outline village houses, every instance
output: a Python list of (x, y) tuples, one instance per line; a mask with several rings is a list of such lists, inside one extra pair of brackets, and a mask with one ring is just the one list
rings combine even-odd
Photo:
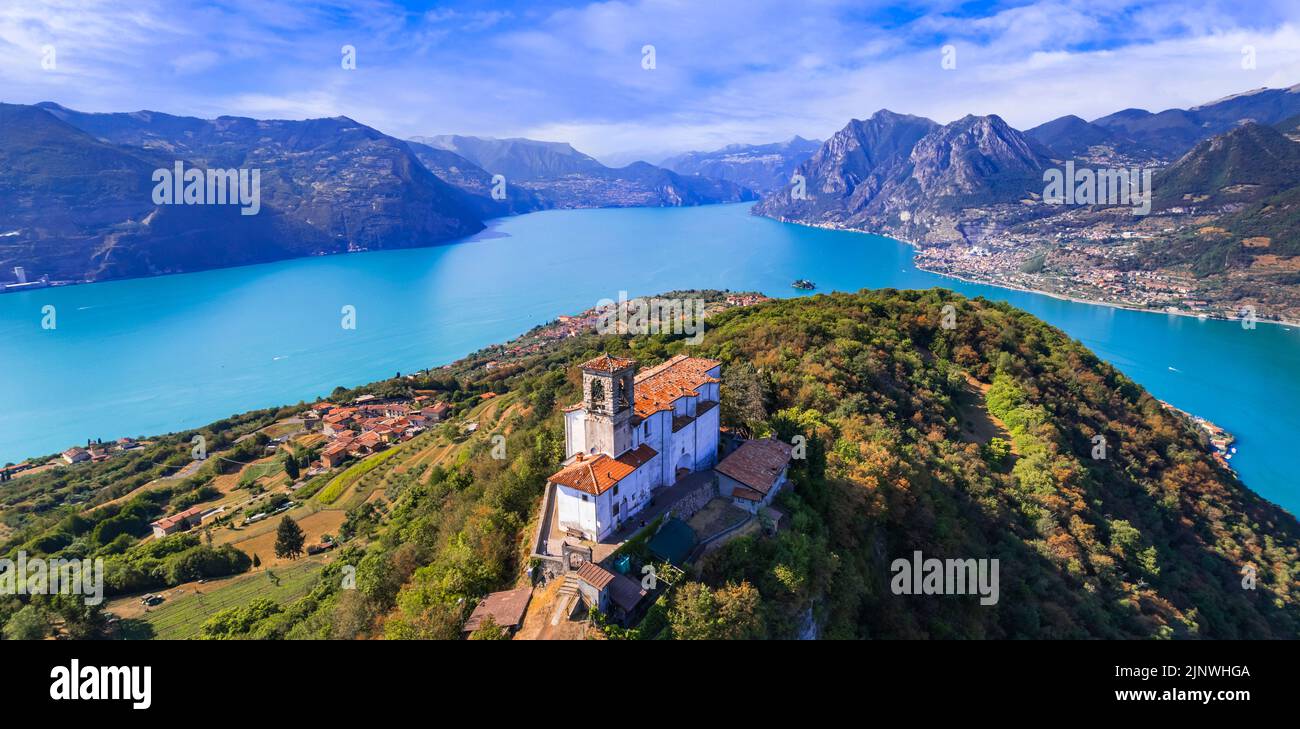
[(422, 405), (428, 398), (419, 396), (413, 401), (402, 399), (383, 399), (368, 395), (358, 398), (350, 405), (344, 406), (326, 402), (316, 403), (302, 416), (305, 428), (309, 430), (319, 429), (329, 440), (320, 452), (320, 466), (329, 469), (336, 468), (349, 458), (361, 458), (394, 444), (409, 440), (446, 417), (451, 407), (442, 401), (430, 406)]

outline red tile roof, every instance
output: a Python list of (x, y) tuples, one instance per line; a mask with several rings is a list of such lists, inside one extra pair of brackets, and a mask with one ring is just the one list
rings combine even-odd
[(593, 562), (588, 561), (583, 563), (577, 573), (578, 579), (588, 583), (598, 590), (604, 590), (614, 578), (614, 574), (604, 569)]
[[(708, 371), (720, 365), (721, 361), (677, 355), (671, 359), (654, 367), (645, 369), (635, 376), (634, 425), (639, 423), (655, 412), (672, 409), (672, 402), (683, 396), (697, 396), (699, 388), (704, 384), (721, 382), (707, 375)], [(584, 407), (581, 402), (563, 408), (566, 413)], [(585, 368), (592, 362), (598, 362), (599, 358), (581, 366)]]
[(594, 495), (602, 494), (657, 455), (657, 451), (645, 443), (615, 459), (601, 454), (575, 461), (552, 476), (548, 481)]
[(178, 513), (158, 520), (152, 523), (151, 526), (156, 526), (165, 530), (170, 529), (183, 521), (187, 521), (193, 517), (199, 517), (203, 511), (202, 507), (191, 507), (191, 508)]
[(604, 354), (582, 364), (581, 369), (594, 370), (613, 373), (636, 365), (636, 361), (631, 359), (614, 357)]
[(710, 370), (721, 365), (721, 361), (678, 355), (655, 367), (644, 370), (635, 377), (635, 398), (634, 411), (637, 416), (643, 418), (657, 411), (671, 409), (674, 401), (683, 396), (697, 396), (703, 384), (720, 382), (706, 373)]
[(763, 440), (747, 441), (715, 467), (717, 471), (747, 486), (763, 495), (768, 494), (781, 472), (790, 462), (792, 449), (790, 445), (774, 438), (763, 439)]

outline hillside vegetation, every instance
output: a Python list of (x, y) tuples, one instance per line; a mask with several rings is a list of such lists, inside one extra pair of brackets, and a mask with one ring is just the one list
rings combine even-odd
[[(753, 362), (772, 427), (785, 437), (803, 431), (814, 445), (789, 502), (794, 528), (774, 540), (737, 540), (703, 565), (704, 580), (716, 586), (747, 581), (759, 587), (770, 632), (791, 633), (801, 611), (811, 606), (824, 635), (839, 637), (1294, 637), (1300, 627), (1295, 569), (1300, 527), (1292, 516), (1251, 493), (1205, 454), (1193, 433), (1136, 384), (1055, 329), (1007, 305), (961, 299), (936, 291), (823, 296), (736, 311), (710, 331), (704, 353), (729, 363)], [(938, 558), (999, 558), (1002, 594), (998, 605), (985, 608), (973, 597), (894, 596), (888, 588), (890, 562), (918, 550)], [(966, 373), (987, 384), (986, 409), (1008, 427), (1015, 447), (1009, 462), (978, 443), (961, 442), (962, 415), (953, 403)], [(938, 327), (943, 302), (956, 306), (956, 329)], [(1256, 590), (1242, 589), (1244, 566), (1256, 569)], [(1096, 435), (1106, 438), (1106, 458), (1092, 458)]]
[[(723, 424), (757, 435), (806, 436), (808, 458), (794, 462), (791, 488), (775, 504), (785, 515), (776, 534), (740, 536), (687, 568), (687, 577), (633, 630), (602, 628), (612, 638), (734, 638), (815, 635), (834, 638), (1294, 638), (1300, 631), (1296, 565), (1300, 554), (1300, 524), (1290, 515), (1252, 493), (1210, 458), (1191, 429), (1136, 384), (1059, 331), (1011, 307), (936, 289), (922, 292), (877, 291), (786, 300), (726, 310), (710, 319), (705, 342), (693, 348), (667, 335), (649, 337), (577, 336), (488, 371), (476, 355), (454, 365), (438, 386), (469, 396), (489, 391), (510, 399), (499, 420), (465, 437), (438, 463), (395, 457), (373, 471), (387, 480), (383, 499), (351, 505), (341, 533), (350, 539), (306, 595), (286, 604), (262, 598), (221, 610), (196, 632), (206, 638), (457, 638), (468, 611), (488, 592), (527, 583), (527, 544), (545, 481), (564, 455), (560, 408), (579, 399), (576, 364), (602, 351), (632, 357), (649, 367), (680, 351), (723, 361)], [(890, 563), (920, 550), (926, 557), (1000, 560), (1000, 600), (986, 607), (977, 596), (907, 596), (890, 592)], [(395, 391), (407, 385), (391, 380), (337, 395)], [(955, 329), (940, 327), (945, 304), (955, 307)], [(505, 458), (493, 458), (493, 435), (505, 435)], [(1097, 435), (1105, 438), (1105, 458), (1093, 458)], [(1243, 589), (1243, 571), (1254, 571), (1254, 589)], [(353, 565), (356, 590), (345, 588)]]

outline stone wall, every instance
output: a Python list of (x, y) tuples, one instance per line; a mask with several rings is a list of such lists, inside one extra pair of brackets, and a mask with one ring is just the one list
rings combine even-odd
[(718, 495), (718, 489), (716, 476), (705, 484), (682, 497), (672, 508), (672, 515), (683, 520), (688, 520), (705, 506), (712, 499)]

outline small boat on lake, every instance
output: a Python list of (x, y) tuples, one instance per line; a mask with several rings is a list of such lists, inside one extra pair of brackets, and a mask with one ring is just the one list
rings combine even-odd
[(792, 283), (792, 287), (801, 290), (814, 290), (816, 287), (814, 283), (806, 279), (797, 279)]

